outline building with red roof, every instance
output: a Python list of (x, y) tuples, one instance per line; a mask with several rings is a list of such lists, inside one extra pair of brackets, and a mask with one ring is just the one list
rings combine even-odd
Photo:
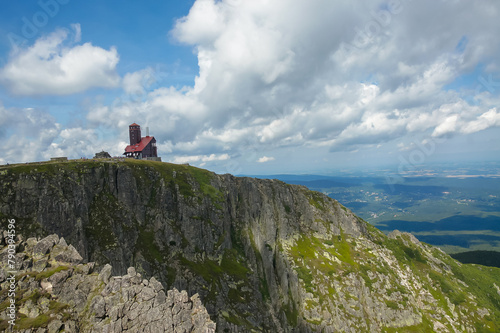
[(160, 160), (157, 155), (156, 139), (152, 136), (147, 133), (146, 137), (141, 137), (141, 130), (140, 125), (134, 123), (129, 126), (129, 134), (130, 144), (125, 149), (124, 155), (127, 157), (130, 157), (138, 159), (145, 159)]

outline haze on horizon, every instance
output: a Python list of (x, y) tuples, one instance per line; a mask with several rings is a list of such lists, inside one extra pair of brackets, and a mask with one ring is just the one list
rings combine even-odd
[(478, 2), (456, 0), (426, 1), (399, 0), (334, 2), (327, 0), (220, 0), (204, 0), (173, 2), (90, 1), (31, 0), (3, 3), (0, 13), (0, 164), (46, 160), (53, 156), (90, 157), (102, 150), (121, 156), (128, 140), (128, 125), (135, 122), (148, 129), (157, 138), (159, 154), (164, 161), (190, 164), (222, 173), (246, 174), (327, 173), (332, 170), (377, 168), (400, 164), (402, 159), (413, 159), (416, 164), (500, 161), (500, 67), (499, 2), (493, 0)]

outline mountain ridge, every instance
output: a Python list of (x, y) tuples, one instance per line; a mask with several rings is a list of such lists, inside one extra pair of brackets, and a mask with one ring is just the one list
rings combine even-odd
[[(499, 285), (498, 271), (459, 264), (441, 251), (420, 242), (408, 234), (395, 233), (388, 237), (327, 196), (301, 186), (289, 185), (277, 180), (261, 180), (216, 174), (190, 166), (146, 161), (98, 160), (94, 161), (12, 166), (0, 169), (0, 188), (4, 194), (0, 204), (0, 218), (17, 218), (20, 227), (27, 236), (57, 233), (75, 245), (84, 258), (101, 266), (113, 261), (113, 274), (123, 275), (130, 265), (146, 277), (154, 276), (168, 287), (186, 291), (191, 295), (197, 293), (221, 332), (269, 331), (284, 332), (343, 331), (347, 332), (418, 331), (453, 331), (474, 332), (483, 326), (493, 331), (499, 327), (500, 296), (495, 287)], [(473, 286), (474, 277), (483, 281), (484, 287)]]

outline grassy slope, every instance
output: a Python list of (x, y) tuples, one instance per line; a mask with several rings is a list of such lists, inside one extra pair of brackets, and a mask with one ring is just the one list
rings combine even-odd
[[(360, 281), (354, 288), (358, 289), (366, 287), (370, 289), (372, 300), (382, 311), (407, 311), (422, 315), (421, 323), (402, 327), (385, 327), (384, 332), (434, 332), (434, 323), (436, 316), (450, 332), (454, 328), (444, 320), (446, 316), (463, 319), (467, 316), (466, 323), (478, 332), (496, 332), (500, 330), (500, 293), (496, 286), (500, 286), (500, 269), (475, 265), (463, 265), (437, 249), (422, 243), (422, 248), (408, 241), (405, 236), (394, 239), (389, 239), (374, 229), (370, 230), (376, 235), (374, 247), (364, 245), (362, 240), (341, 236), (325, 239), (318, 236), (302, 236), (288, 247), (288, 253), (293, 259), (298, 276), (305, 290), (313, 296), (302, 305), (306, 315), (304, 319), (312, 324), (319, 323), (319, 319), (307, 314), (308, 310), (315, 309), (311, 313), (323, 311), (343, 311), (346, 307), (355, 312), (361, 310), (369, 301), (358, 297), (358, 292), (349, 292), (352, 285), (344, 281)], [(427, 302), (427, 311), (415, 307), (415, 292), (430, 291), (432, 301)], [(410, 288), (405, 287), (401, 282), (401, 274), (408, 266), (419, 283), (410, 283)], [(389, 250), (397, 260), (396, 266), (392, 266), (380, 259), (381, 254), (386, 255), (384, 248)], [(363, 315), (356, 314), (345, 318), (356, 325), (359, 331), (369, 331), (358, 318)], [(471, 314), (479, 308), (488, 308), (489, 314), (482, 317), (476, 314)], [(441, 263), (437, 265), (431, 257), (438, 259)], [(327, 286), (327, 289), (318, 286)]]

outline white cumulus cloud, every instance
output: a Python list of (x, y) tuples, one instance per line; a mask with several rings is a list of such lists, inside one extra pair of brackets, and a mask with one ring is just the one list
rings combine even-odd
[[(496, 64), (500, 50), (499, 20), (500, 6), (499, 2), (439, 1), (432, 4), (414, 1), (388, 2), (401, 5), (392, 12), (378, 1), (284, 0), (196, 0), (188, 14), (176, 21), (170, 34), (175, 40), (191, 47), (198, 60), (199, 71), (194, 79), (194, 85), (185, 87), (160, 87), (148, 84), (157, 74), (151, 68), (126, 74), (120, 85), (127, 95), (140, 94), (140, 99), (117, 99), (111, 103), (97, 102), (89, 107), (86, 120), (91, 129), (108, 129), (117, 135), (116, 145), (126, 142), (128, 125), (135, 122), (148, 127), (158, 141), (160, 155), (168, 153), (164, 160), (182, 163), (205, 163), (241, 160), (244, 166), (267, 166), (272, 164), (257, 164), (263, 151), (281, 160), (289, 149), (313, 155), (317, 152), (341, 154), (376, 147), (380, 151), (398, 148), (397, 144), (476, 133), (500, 126), (498, 108), (499, 100), (497, 85), (493, 91), (474, 75), (482, 68), (490, 72), (479, 74), (487, 79), (500, 77), (500, 67)], [(68, 93), (94, 86), (117, 86), (121, 83), (115, 72), (118, 55), (115, 49), (105, 50), (89, 44), (67, 46), (67, 32), (59, 31), (37, 41), (34, 46), (14, 54), (1, 72), (2, 81), (18, 94)], [(62, 68), (73, 52), (78, 60), (84, 49), (92, 52), (79, 64), (84, 70)], [(60, 149), (71, 139), (57, 136), (54, 147)], [(70, 136), (85, 138), (85, 134), (74, 130)], [(402, 150), (412, 146), (404, 144)]]
[(41, 37), (31, 46), (24, 49), (17, 49), (11, 55), (8, 62), (0, 71), (0, 82), (15, 94), (22, 95), (66, 95), (81, 92), (94, 87), (103, 87), (107, 88), (119, 86), (120, 78), (116, 71), (116, 66), (119, 60), (118, 52), (114, 47), (109, 50), (94, 46), (90, 43), (76, 44), (81, 39), (81, 30), (79, 25), (72, 25), (74, 41), (69, 41), (70, 33), (68, 29), (59, 29), (47, 36)]
[(275, 158), (274, 157), (270, 157), (264, 156), (260, 158), (256, 161), (259, 163), (264, 163), (275, 160)]

